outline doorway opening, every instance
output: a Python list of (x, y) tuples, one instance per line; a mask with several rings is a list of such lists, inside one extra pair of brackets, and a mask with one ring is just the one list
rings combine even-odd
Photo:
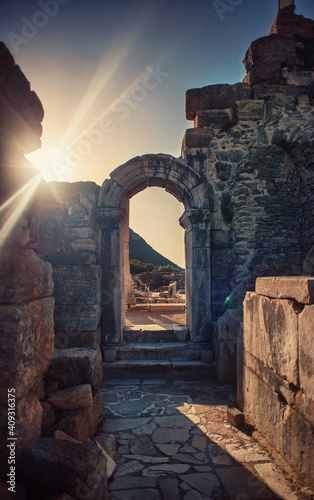
[(169, 193), (157, 187), (150, 187), (130, 199), (130, 222), (128, 251), (129, 259), (125, 266), (126, 299), (125, 318), (125, 326), (148, 325), (186, 325), (185, 265), (185, 252), (184, 231), (178, 221), (184, 211), (184, 206)]

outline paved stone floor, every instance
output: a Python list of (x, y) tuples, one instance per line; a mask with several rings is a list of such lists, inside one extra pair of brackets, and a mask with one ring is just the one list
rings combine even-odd
[(309, 497), (294, 491), (292, 485), (272, 459), (251, 436), (251, 429), (244, 427), (236, 428), (227, 421), (226, 411), (228, 406), (234, 406), (236, 397), (233, 387), (219, 385), (213, 381), (186, 382), (175, 380), (171, 383), (161, 380), (108, 380), (102, 389), (103, 408), (105, 421), (101, 432), (115, 435), (117, 443), (117, 451), (115, 457), (117, 468), (110, 482), (110, 500), (201, 500), (205, 499), (234, 500), (261, 500), (274, 498), (292, 500)]

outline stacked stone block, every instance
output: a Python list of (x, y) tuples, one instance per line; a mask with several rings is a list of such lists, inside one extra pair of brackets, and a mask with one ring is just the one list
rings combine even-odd
[(43, 188), (41, 195), (41, 209), (37, 221), (38, 227), (37, 231), (40, 251), (43, 258), (51, 263), (53, 267), (54, 295), (56, 303), (55, 312), (55, 325), (56, 341), (55, 345), (57, 349), (67, 349), (75, 347), (88, 347), (100, 345), (101, 293), (101, 281), (102, 271), (99, 263), (101, 248), (101, 233), (96, 220), (95, 210), (99, 187), (95, 183), (51, 183)]
[(301, 473), (310, 485), (314, 485), (313, 465), (314, 425), (314, 406), (313, 375), (314, 359), (313, 355), (314, 297), (314, 279), (302, 277), (260, 278), (256, 283), (256, 292), (248, 292), (244, 304), (244, 313), (243, 338), (240, 337), (239, 346), (238, 401), (245, 414), (246, 421), (255, 426), (267, 439), (271, 444), (294, 469)]
[[(314, 67), (310, 57), (310, 47), (314, 37), (314, 22), (290, 13), (280, 13), (274, 25), (271, 36), (253, 42), (246, 56), (245, 63), (248, 75), (244, 82), (233, 85), (214, 85), (198, 89), (188, 90), (186, 98), (186, 118), (194, 121), (194, 129), (187, 129), (182, 148), (182, 156), (198, 172), (207, 178), (211, 215), (208, 230), (211, 234), (212, 306), (212, 316), (214, 320), (223, 314), (227, 307), (241, 307), (246, 290), (253, 290), (257, 276), (302, 274), (302, 264), (314, 242), (313, 217), (313, 96)], [(259, 66), (267, 63), (271, 68), (274, 61), (280, 66), (280, 78), (273, 74), (266, 78), (267, 71)], [(282, 33), (284, 27), (281, 15), (290, 18), (289, 33)], [(290, 52), (278, 44), (278, 36), (285, 46), (290, 47)], [(259, 78), (255, 71), (266, 77)], [(301, 37), (303, 50), (301, 55)]]

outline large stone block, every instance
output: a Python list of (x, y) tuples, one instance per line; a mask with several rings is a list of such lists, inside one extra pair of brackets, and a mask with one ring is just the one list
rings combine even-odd
[(298, 387), (299, 380), (298, 355), (298, 341), (296, 333), (298, 329), (298, 313), (294, 307), (295, 303), (288, 300), (273, 300), (263, 296), (258, 295), (252, 292), (247, 292), (244, 304), (244, 349), (261, 361), (268, 367), (272, 369), (279, 375)]
[(0, 252), (0, 304), (16, 304), (33, 300), (44, 297), (48, 297), (52, 295), (53, 290), (52, 271), (51, 265), (39, 258), (37, 254), (32, 250), (28, 249), (2, 249)]
[(273, 24), (269, 34), (276, 34), (293, 37), (295, 35), (300, 35), (307, 38), (314, 38), (314, 21), (311, 19), (305, 18), (302, 16), (295, 14), (291, 12), (279, 12)]
[(55, 313), (54, 318), (56, 331), (61, 332), (85, 332), (90, 331), (92, 332), (97, 330), (100, 324), (101, 309), (99, 305), (57, 305), (55, 308)]
[(273, 298), (284, 299), (290, 299), (302, 304), (314, 304), (314, 278), (294, 276), (277, 277), (257, 278), (256, 283), (256, 294), (262, 295)]
[(63, 248), (63, 244), (62, 227), (63, 222), (64, 211), (57, 212), (46, 212), (40, 215), (39, 220), (37, 233), (38, 235), (38, 240), (43, 255), (45, 256), (56, 253), (61, 252)]
[(24, 454), (21, 467), (21, 476), (23, 481), (34, 500), (41, 500), (53, 495), (59, 495), (66, 493), (75, 498), (83, 498), (87, 500), (108, 500), (106, 469), (106, 459), (99, 449), (93, 444), (78, 444), (63, 440), (44, 438), (35, 446)]
[(84, 384), (82, 385), (76, 386), (58, 391), (53, 393), (48, 396), (48, 401), (55, 409), (62, 410), (74, 410), (89, 407), (93, 405), (93, 402), (91, 386), (88, 384)]
[(208, 148), (214, 136), (214, 130), (207, 128), (197, 128), (193, 129), (187, 129), (183, 140), (182, 147), (183, 149), (194, 148)]
[(45, 378), (46, 386), (50, 385), (55, 382), (58, 382), (60, 390), (61, 389), (84, 384), (90, 384), (94, 390), (98, 390), (102, 382), (102, 360), (99, 347), (93, 347), (91, 348), (77, 348), (61, 350), (56, 350), (53, 357), (49, 368), (45, 374)]
[(247, 72), (249, 72), (260, 64), (269, 63), (278, 62), (285, 66), (295, 66), (297, 63), (297, 59), (295, 43), (293, 39), (283, 36), (274, 34), (266, 37), (259, 38), (253, 42), (247, 52), (243, 62)]
[(7, 391), (8, 387), (15, 388), (17, 398), (23, 397), (35, 384), (42, 375), (47, 369), (53, 354), (54, 336), (53, 314), (54, 306), (54, 298), (46, 298), (20, 305), (0, 306), (1, 342), (0, 352), (1, 368), (2, 374), (0, 384), (0, 404), (6, 404), (7, 400)]
[(53, 271), (54, 289), (54, 296), (56, 301), (56, 305), (90, 305), (99, 304), (101, 299), (101, 266), (75, 266), (61, 266), (55, 267)]
[(194, 121), (195, 128), (200, 128), (204, 127), (209, 128), (222, 128), (230, 125), (233, 119), (233, 111), (232, 107), (227, 109), (202, 110), (196, 112), (196, 117)]
[(246, 100), (251, 98), (251, 91), (249, 86), (244, 83), (238, 83), (234, 85), (223, 84), (221, 85), (213, 85), (201, 88), (193, 89), (188, 90), (186, 94), (186, 118), (189, 120), (194, 120), (196, 116), (196, 112), (202, 110), (212, 110), (233, 108), (235, 101), (242, 100)]
[(314, 401), (314, 305), (306, 306), (299, 316), (298, 332), (299, 340), (299, 358), (300, 380), (300, 387), (305, 394)]
[(256, 121), (263, 120), (265, 113), (265, 105), (264, 101), (260, 100), (249, 100), (247, 101), (239, 101), (235, 104), (237, 104), (237, 116), (240, 121)]
[(62, 253), (51, 254), (46, 257), (47, 261), (51, 263), (54, 267), (57, 266), (70, 266), (91, 265), (96, 265), (97, 256), (91, 253), (75, 252), (68, 252), (66, 253), (64, 252)]

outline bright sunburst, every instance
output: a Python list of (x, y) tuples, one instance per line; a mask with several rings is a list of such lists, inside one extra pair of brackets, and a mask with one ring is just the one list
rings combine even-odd
[(40, 171), (43, 177), (46, 182), (55, 181), (64, 181), (68, 179), (64, 178), (69, 176), (70, 170), (65, 168), (66, 166), (64, 160), (65, 152), (60, 148), (56, 148), (44, 147), (32, 153), (26, 155), (27, 159)]

